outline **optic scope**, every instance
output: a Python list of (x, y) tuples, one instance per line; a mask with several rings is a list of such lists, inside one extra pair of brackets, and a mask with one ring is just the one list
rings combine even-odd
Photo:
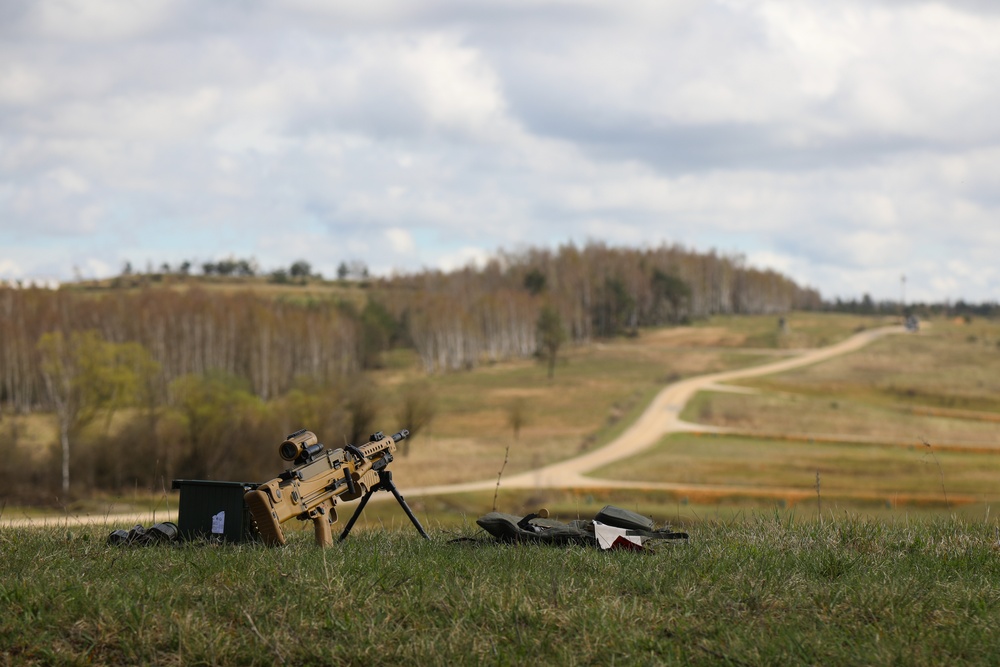
[(287, 436), (285, 441), (279, 446), (279, 454), (281, 458), (287, 461), (295, 461), (299, 459), (308, 460), (323, 449), (323, 445), (319, 444), (317, 436), (312, 432), (305, 429), (302, 429)]

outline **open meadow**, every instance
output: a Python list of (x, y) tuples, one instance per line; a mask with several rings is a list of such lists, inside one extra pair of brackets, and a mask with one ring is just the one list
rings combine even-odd
[(897, 509), (908, 512), (930, 511), (961, 512), (971, 516), (987, 516), (1000, 494), (1000, 325), (990, 321), (939, 320), (917, 333), (888, 336), (854, 353), (805, 368), (734, 383), (746, 391), (701, 391), (685, 408), (682, 418), (722, 431), (708, 434), (673, 434), (637, 460), (619, 462), (601, 475), (621, 479), (672, 480), (698, 485), (722, 485), (751, 496), (770, 495), (782, 504), (802, 503), (815, 513), (826, 499), (826, 508), (837, 506)]
[(489, 543), (468, 528), (444, 530), (430, 523), (431, 541), (397, 530), (362, 531), (330, 549), (317, 549), (303, 534), (281, 549), (250, 545), (220, 547), (202, 543), (137, 548), (105, 546), (106, 526), (71, 526), (58, 529), (5, 529), (0, 532), (0, 663), (12, 665), (155, 664), (161, 665), (270, 664), (417, 665), (583, 665), (994, 664), (1000, 649), (996, 621), (1000, 608), (1000, 557), (993, 523), (955, 519), (879, 520), (843, 514), (820, 521), (794, 521), (788, 511), (747, 512), (730, 520), (706, 519), (691, 529), (690, 542), (663, 544), (652, 553)]

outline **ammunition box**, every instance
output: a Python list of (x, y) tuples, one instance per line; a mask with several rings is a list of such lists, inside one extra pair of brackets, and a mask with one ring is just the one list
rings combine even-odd
[(255, 541), (258, 536), (249, 512), (244, 503), (244, 494), (259, 486), (255, 483), (226, 481), (184, 480), (172, 480), (172, 488), (180, 491), (178, 510), (178, 531), (182, 540), (200, 539), (209, 541), (234, 543)]

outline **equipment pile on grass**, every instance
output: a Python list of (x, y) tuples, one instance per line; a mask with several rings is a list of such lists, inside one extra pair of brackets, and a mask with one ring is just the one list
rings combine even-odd
[(548, 518), (548, 511), (543, 509), (523, 517), (496, 512), (491, 512), (479, 518), (477, 524), (499, 541), (507, 543), (529, 542), (556, 545), (569, 545), (573, 544), (611, 549), (646, 550), (645, 544), (652, 541), (675, 540), (688, 540), (688, 533), (670, 531), (669, 524), (657, 529), (652, 519), (631, 511), (607, 504), (592, 519), (572, 521), (565, 523)]

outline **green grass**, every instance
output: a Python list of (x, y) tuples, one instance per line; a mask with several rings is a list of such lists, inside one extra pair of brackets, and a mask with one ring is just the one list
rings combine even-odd
[(329, 550), (317, 549), (302, 535), (284, 549), (191, 544), (133, 549), (104, 546), (107, 527), (59, 530), (0, 530), (3, 563), (0, 567), (0, 657), (8, 664), (275, 664), (416, 665), (545, 664), (578, 665), (994, 664), (1000, 648), (995, 626), (1000, 607), (1000, 567), (993, 524), (955, 519), (884, 522), (838, 514), (819, 521), (796, 521), (790, 512), (752, 513), (731, 521), (703, 521), (692, 527), (689, 544), (662, 545), (654, 554), (605, 552), (577, 547), (505, 546), (486, 541), (448, 542), (449, 535), (433, 530), (431, 542), (408, 532), (363, 531)]

